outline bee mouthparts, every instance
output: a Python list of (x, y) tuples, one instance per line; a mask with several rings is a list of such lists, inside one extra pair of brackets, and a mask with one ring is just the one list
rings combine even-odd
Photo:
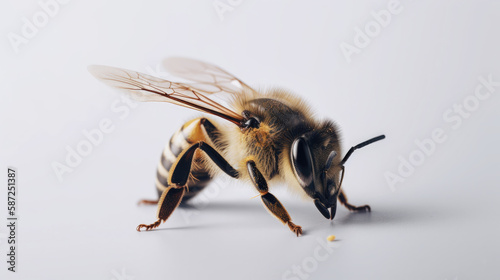
[(330, 214), (328, 210), (323, 203), (320, 202), (319, 199), (315, 199), (314, 201), (315, 205), (322, 215), (327, 219), (331, 218), (330, 217)]

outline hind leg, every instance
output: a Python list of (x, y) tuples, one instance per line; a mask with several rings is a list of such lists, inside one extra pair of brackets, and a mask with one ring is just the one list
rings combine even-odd
[[(169, 186), (168, 179), (172, 171), (172, 167), (179, 157), (182, 151), (188, 148), (193, 144), (202, 141), (216, 143), (219, 134), (218, 129), (207, 118), (197, 118), (185, 123), (182, 127), (173, 134), (168, 143), (163, 150), (161, 158), (157, 166), (156, 179), (155, 185), (158, 193), (158, 200), (146, 199), (141, 200), (137, 203), (148, 205), (158, 204), (159, 200), (164, 192)], [(199, 193), (208, 184), (211, 179), (208, 170), (204, 169), (202, 164), (196, 164), (199, 160), (195, 154), (193, 169), (190, 177), (187, 183), (189, 192), (186, 192), (181, 203), (185, 203)]]
[(137, 228), (138, 232), (142, 229), (150, 230), (157, 227), (168, 218), (179, 205), (188, 187), (187, 183), (191, 172), (191, 167), (196, 149), (200, 149), (205, 152), (216, 165), (224, 172), (232, 177), (237, 178), (239, 174), (217, 151), (203, 141), (194, 144), (183, 152), (173, 167), (173, 171), (169, 179), (169, 187), (164, 190), (158, 204), (157, 221), (151, 224), (140, 224)]
[(197, 195), (202, 192), (205, 187), (210, 183), (212, 178), (206, 169), (194, 169), (191, 171), (191, 175), (187, 183), (189, 192), (186, 192), (181, 202), (181, 206), (186, 204)]
[[(209, 173), (205, 170), (198, 169), (191, 172), (191, 176), (188, 181), (187, 184), (188, 191), (186, 192), (181, 201), (181, 205), (185, 204), (194, 197), (202, 191), (210, 182), (212, 178)], [(161, 191), (157, 186), (158, 198), (157, 200), (143, 199), (138, 202), (138, 205), (158, 205), (159, 202), (166, 188), (163, 188), (163, 185), (160, 185)]]

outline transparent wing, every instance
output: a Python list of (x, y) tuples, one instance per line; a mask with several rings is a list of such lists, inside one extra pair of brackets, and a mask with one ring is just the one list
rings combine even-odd
[(207, 94), (223, 93), (238, 94), (242, 94), (245, 90), (253, 92), (253, 89), (231, 74), (215, 65), (192, 59), (179, 57), (172, 57), (164, 60), (163, 65), (166, 70), (173, 75), (194, 82), (193, 84), (188, 84), (191, 88), (201, 91)]
[(120, 89), (130, 94), (133, 99), (140, 101), (148, 101), (167, 102), (193, 109), (218, 116), (230, 121), (240, 126), (243, 120), (242, 116), (207, 97), (189, 85), (167, 81), (153, 76), (129, 70), (106, 66), (97, 65), (93, 65), (88, 67), (89, 72), (107, 85)]

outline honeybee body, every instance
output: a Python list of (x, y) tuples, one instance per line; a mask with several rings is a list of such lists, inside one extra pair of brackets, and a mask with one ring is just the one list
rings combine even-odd
[[(370, 139), (351, 148), (342, 159), (339, 130), (332, 121), (315, 119), (312, 112), (301, 99), (282, 90), (276, 89), (263, 92), (255, 90), (227, 72), (211, 64), (185, 58), (173, 58), (165, 62), (170, 72), (194, 83), (176, 83), (133, 71), (105, 66), (95, 66), (88, 68), (95, 76), (110, 85), (131, 94), (137, 100), (167, 102), (217, 116), (217, 120), (202, 117), (188, 121), (172, 136), (164, 149), (158, 166), (155, 185), (159, 196), (158, 200), (145, 200), (141, 202), (158, 204), (157, 221), (151, 224), (140, 224), (136, 230), (151, 230), (167, 220), (180, 203), (188, 201), (204, 189), (214, 177), (223, 174), (253, 184), (267, 210), (298, 236), (302, 234), (301, 226), (294, 224), (290, 216), (278, 199), (271, 192), (269, 187), (275, 183), (283, 183), (313, 202), (322, 215), (328, 219), (334, 219), (338, 200), (351, 211), (371, 211), (368, 205), (357, 207), (349, 204), (341, 186), (344, 174), (344, 164), (355, 150), (382, 139), (383, 135)], [(217, 93), (227, 93), (232, 95), (228, 108), (207, 97)], [(221, 118), (231, 123), (222, 123)]]
[[(248, 115), (258, 119), (260, 123), (259, 128), (249, 129), (242, 132), (240, 128), (228, 127), (209, 118), (199, 118), (188, 121), (177, 131), (173, 135), (163, 151), (157, 170), (156, 187), (159, 197), (169, 185), (168, 180), (170, 170), (182, 152), (196, 142), (203, 141), (213, 147), (233, 166), (240, 170), (239, 179), (248, 181), (250, 177), (246, 169), (246, 162), (250, 159), (254, 161), (262, 174), (270, 183), (269, 187), (276, 183), (285, 183), (292, 187), (291, 189), (302, 195), (301, 188), (295, 181), (289, 179), (294, 177), (289, 155), (292, 143), (297, 136), (310, 132), (316, 132), (314, 141), (320, 143), (323, 149), (334, 148), (340, 154), (340, 147), (339, 136), (334, 124), (330, 122), (320, 123), (310, 117), (309, 109), (303, 101), (292, 95), (278, 89), (262, 94), (253, 93), (251, 99), (246, 98), (236, 99), (232, 105)], [(184, 196), (182, 202), (186, 202), (205, 188), (214, 177), (221, 173), (217, 167), (200, 152), (195, 152), (191, 174), (187, 184), (189, 190)], [(302, 197), (309, 199), (308, 195)]]

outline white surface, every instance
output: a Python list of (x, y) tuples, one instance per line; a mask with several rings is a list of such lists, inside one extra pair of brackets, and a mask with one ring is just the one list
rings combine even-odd
[[(19, 260), (17, 273), (6, 272), (6, 262), (0, 262), (0, 279), (237, 279), (303, 279), (299, 275), (285, 274), (295, 266), (312, 265), (316, 250), (325, 260), (310, 268), (309, 279), (499, 279), (499, 209), (499, 121), (500, 89), (495, 92), (455, 130), (442, 118), (443, 113), (472, 94), (481, 76), (500, 80), (499, 2), (487, 1), (400, 1), (404, 9), (348, 64), (339, 47), (343, 41), (352, 44), (356, 26), (362, 28), (373, 19), (370, 13), (387, 7), (387, 1), (352, 1), (343, 4), (328, 0), (316, 5), (297, 1), (244, 1), (219, 19), (211, 1), (144, 1), (140, 3), (70, 1), (15, 54), (7, 38), (9, 32), (20, 33), (23, 17), (30, 18), (41, 9), (35, 1), (5, 1), (0, 10), (2, 40), (0, 46), (2, 85), (0, 167), (15, 166), (19, 171)], [(291, 213), (293, 220), (304, 227), (306, 234), (298, 239), (265, 211), (252, 188), (225, 179), (212, 186), (214, 193), (205, 203), (177, 212), (155, 232), (136, 233), (136, 224), (154, 222), (155, 207), (137, 207), (137, 199), (155, 197), (153, 184), (156, 164), (164, 144), (182, 123), (198, 113), (166, 104), (141, 104), (126, 116), (110, 107), (121, 106), (120, 95), (96, 81), (86, 70), (88, 64), (105, 64), (147, 72), (167, 56), (187, 56), (218, 64), (252, 85), (285, 87), (308, 99), (320, 117), (332, 118), (341, 125), (345, 148), (384, 132), (388, 139), (355, 153), (348, 164), (344, 186), (352, 203), (372, 205), (372, 214), (351, 214), (341, 207), (333, 223), (323, 218), (312, 204), (287, 195), (285, 190), (273, 191)], [(385, 172), (396, 172), (402, 155), (405, 159), (416, 147), (413, 141), (430, 137), (434, 128), (442, 128), (448, 137), (411, 176), (391, 189), (383, 176)], [(94, 129), (107, 117), (115, 127), (71, 173), (65, 173), (60, 183), (50, 164), (65, 161), (66, 146), (74, 147), (85, 138), (81, 131)], [(4, 260), (6, 227), (0, 227), (0, 258)], [(322, 248), (329, 234), (338, 236), (331, 251)], [(0, 201), (0, 216), (6, 216), (4, 185)]]

